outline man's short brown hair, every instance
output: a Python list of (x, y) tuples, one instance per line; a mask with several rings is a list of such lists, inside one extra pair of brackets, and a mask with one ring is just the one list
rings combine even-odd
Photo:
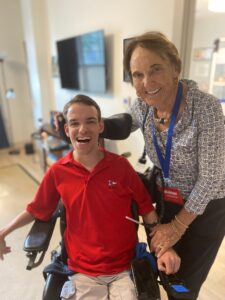
[(67, 123), (67, 114), (69, 109), (71, 105), (76, 104), (83, 104), (88, 106), (92, 106), (96, 108), (98, 116), (98, 119), (100, 122), (101, 118), (101, 111), (99, 105), (91, 98), (85, 95), (79, 94), (78, 94), (69, 101), (64, 107), (63, 111), (63, 115)]

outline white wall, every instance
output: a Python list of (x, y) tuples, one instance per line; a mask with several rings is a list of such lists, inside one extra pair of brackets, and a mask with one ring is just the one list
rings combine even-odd
[[(211, 13), (207, 15), (202, 17), (195, 20), (194, 32), (193, 37), (193, 45), (192, 58), (193, 58), (194, 54), (194, 50), (198, 48), (209, 48), (213, 49), (214, 45), (214, 42), (216, 39), (225, 37), (225, 26), (222, 24), (225, 24), (225, 13)], [(211, 60), (207, 61), (202, 60), (198, 61), (192, 59), (191, 67), (190, 73), (190, 77), (200, 83), (200, 87), (205, 88), (207, 92), (209, 88), (210, 73), (211, 67)], [(225, 115), (225, 104), (222, 103), (223, 110)], [(201, 84), (201, 80), (203, 80), (203, 84)]]
[[(142, 33), (149, 30), (159, 30), (163, 32), (171, 39), (174, 34), (174, 21), (180, 18), (174, 15), (176, 1), (172, 0), (160, 0), (156, 1), (152, 0), (116, 0), (112, 1), (106, 0), (87, 0), (79, 1), (69, 0), (65, 1), (57, 0), (48, 0), (50, 28), (52, 55), (56, 55), (56, 41), (62, 39), (99, 29), (104, 29), (106, 38), (106, 43), (109, 83), (109, 91), (104, 95), (94, 95), (90, 94), (99, 104), (105, 117), (126, 110), (123, 104), (123, 99), (128, 97), (135, 98), (135, 92), (129, 83), (123, 83), (123, 68), (122, 64), (123, 56), (123, 39)], [(129, 140), (116, 143), (107, 142), (107, 147), (120, 153), (132, 149), (132, 160), (134, 164), (142, 152), (143, 148), (143, 138), (135, 132)], [(64, 105), (77, 91), (71, 91), (60, 88), (59, 78), (53, 78), (56, 100), (56, 108), (61, 111)], [(179, 28), (176, 28), (176, 32), (179, 32)]]
[[(99, 101), (105, 115), (110, 114), (117, 111), (121, 111), (122, 107), (122, 99), (133, 94), (129, 85), (122, 82), (122, 69), (123, 39), (153, 29), (164, 31), (171, 38), (173, 31), (173, 23), (174, 1), (170, 0), (165, 11), (165, 4), (169, 2), (165, 0), (156, 1), (146, 0), (135, 1), (137, 0), (126, 0), (122, 1), (118, 0), (111, 1), (103, 0), (97, 0), (93, 1), (87, 0), (80, 1), (68, 0), (65, 2), (58, 0), (48, 0), (49, 7), (50, 25), (52, 53), (56, 55), (56, 49), (55, 42), (61, 39), (70, 37), (99, 29), (104, 29), (106, 37), (107, 57), (109, 66), (108, 70), (109, 80), (109, 92), (105, 95), (94, 95)], [(59, 79), (54, 79), (55, 83), (56, 99), (56, 104), (58, 109), (62, 109), (63, 105), (74, 93), (60, 89)]]
[(213, 16), (197, 19), (195, 22), (195, 26), (193, 40), (193, 48), (202, 47), (212, 47), (215, 40), (217, 38), (225, 37), (225, 25), (224, 27), (225, 21), (225, 13), (218, 13), (216, 14), (211, 15)]
[[(22, 19), (20, 11), (20, 4), (18, 0), (0, 0), (0, 53), (5, 53), (4, 67), (6, 82), (6, 87), (4, 87), (1, 69), (0, 72), (0, 99), (1, 110), (3, 110), (5, 124), (8, 130), (9, 138), (12, 142), (30, 141), (30, 134), (33, 130), (33, 121), (32, 112), (30, 104), (31, 102), (28, 84), (27, 68), (25, 60), (23, 36)], [(6, 100), (5, 96), (5, 89), (13, 88), (17, 97), (12, 100)], [(12, 128), (13, 136), (10, 134)]]
[[(38, 123), (37, 119), (41, 117), (47, 122), (49, 118), (49, 110), (61, 110), (66, 102), (78, 91), (69, 91), (61, 88), (59, 78), (51, 77), (51, 58), (57, 54), (55, 41), (99, 29), (105, 29), (109, 86), (108, 92), (104, 95), (91, 95), (100, 105), (104, 116), (106, 117), (112, 114), (124, 111), (128, 108), (123, 106), (123, 99), (129, 97), (134, 101), (135, 93), (130, 84), (122, 82), (123, 74), (122, 62), (123, 56), (123, 39), (142, 33), (148, 30), (160, 30), (177, 43), (178, 50), (180, 46), (182, 27), (182, 11), (183, 3), (187, 0), (122, 0), (93, 0), (85, 0), (81, 1), (73, 0), (0, 0), (2, 16), (6, 23), (0, 29), (5, 34), (5, 28), (13, 33), (12, 38), (7, 37), (3, 44), (8, 43), (17, 51), (18, 45), (25, 39), (28, 67), (30, 78), (30, 96), (28, 88), (21, 84), (20, 93), (25, 89), (27, 94), (26, 100), (32, 103), (35, 127)], [(111, 148), (120, 153), (132, 149), (134, 162), (143, 151), (143, 138), (137, 133), (127, 141), (116, 143), (109, 143)], [(14, 114), (14, 129), (18, 132), (20, 123), (23, 132), (30, 131), (24, 119), (32, 117), (32, 113), (26, 113), (26, 117), (20, 120)], [(23, 18), (23, 27), (24, 33), (22, 33), (21, 16), (19, 9), (19, 1), (21, 5), (21, 10)], [(17, 112), (27, 110), (24, 104), (18, 108)], [(16, 11), (8, 6), (17, 3)], [(2, 39), (0, 35), (0, 44)]]
[(55, 105), (54, 93), (51, 78), (51, 60), (49, 27), (48, 10), (47, 4), (45, 0), (20, 0), (23, 19), (23, 23), (24, 37), (26, 49), (28, 70), (29, 69), (30, 86), (32, 98), (32, 103), (35, 127), (38, 128), (40, 124), (39, 120), (42, 119), (47, 122), (49, 119), (49, 111), (54, 109)]

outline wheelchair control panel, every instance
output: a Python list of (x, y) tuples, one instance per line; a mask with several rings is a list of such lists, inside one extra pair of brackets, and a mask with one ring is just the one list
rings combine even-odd
[(190, 291), (190, 290), (181, 279), (180, 280), (176, 274), (166, 275), (164, 272), (158, 271), (160, 282), (166, 291), (169, 296), (171, 296), (176, 299), (183, 300), (193, 299), (194, 297), (194, 293)]

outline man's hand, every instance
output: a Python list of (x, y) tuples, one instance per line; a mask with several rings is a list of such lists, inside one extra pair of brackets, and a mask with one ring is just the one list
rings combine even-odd
[(172, 248), (170, 248), (161, 256), (157, 259), (157, 265), (159, 270), (162, 271), (167, 274), (167, 275), (176, 273), (179, 270), (181, 261), (180, 257), (177, 254)]
[(4, 259), (4, 255), (11, 252), (11, 247), (9, 247), (6, 245), (5, 238), (6, 236), (16, 229), (17, 229), (28, 224), (34, 220), (34, 218), (30, 213), (25, 210), (24, 210), (13, 219), (13, 220), (0, 230), (0, 259), (2, 260)]
[(6, 243), (4, 239), (5, 238), (1, 238), (0, 236), (0, 259), (3, 260), (4, 260), (4, 255), (6, 255), (6, 254), (11, 252), (11, 248), (7, 246), (6, 247)]
[(54, 126), (56, 131), (59, 131), (59, 118), (63, 118), (63, 116), (61, 112), (55, 112), (54, 115)]

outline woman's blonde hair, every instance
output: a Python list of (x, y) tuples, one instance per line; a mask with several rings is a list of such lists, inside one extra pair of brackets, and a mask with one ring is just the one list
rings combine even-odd
[(130, 62), (133, 51), (138, 47), (140, 47), (151, 50), (152, 51), (159, 55), (162, 59), (167, 59), (171, 62), (170, 63), (174, 65), (179, 74), (180, 74), (182, 65), (177, 48), (176, 47), (163, 33), (156, 31), (150, 31), (136, 37), (132, 38), (125, 51), (124, 60), (124, 68), (128, 73), (132, 83), (132, 79), (130, 67)]

